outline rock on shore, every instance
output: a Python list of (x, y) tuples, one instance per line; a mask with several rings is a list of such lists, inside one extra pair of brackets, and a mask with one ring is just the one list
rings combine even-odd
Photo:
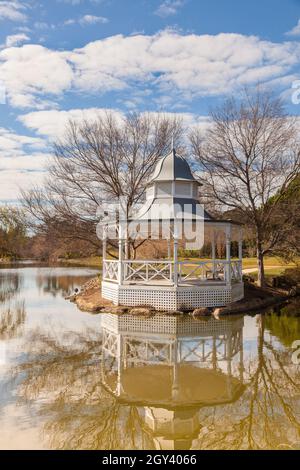
[(80, 310), (93, 313), (97, 313), (108, 307), (111, 308), (113, 305), (111, 301), (102, 298), (101, 293), (100, 285), (100, 281), (98, 277), (95, 277), (83, 285), (79, 293), (76, 295), (71, 296), (70, 300), (75, 302)]

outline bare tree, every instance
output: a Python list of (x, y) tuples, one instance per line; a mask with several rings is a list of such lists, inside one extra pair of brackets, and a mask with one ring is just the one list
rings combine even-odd
[(54, 144), (54, 156), (49, 168), (49, 174), (44, 188), (35, 188), (23, 194), (23, 201), (36, 228), (50, 230), (54, 237), (63, 237), (70, 240), (77, 239), (88, 241), (97, 248), (102, 245), (96, 236), (96, 225), (99, 221), (96, 214), (99, 203), (104, 200), (115, 201), (122, 196), (126, 198), (128, 211), (142, 196), (145, 184), (159, 157), (169, 149), (172, 137), (178, 143), (182, 133), (182, 125), (180, 119), (158, 114), (132, 114), (123, 118), (117, 117), (110, 112), (92, 122), (84, 121), (79, 125), (73, 122), (69, 123), (64, 138)]
[[(290, 184), (285, 196), (281, 200), (278, 206), (272, 219), (270, 230), (272, 233), (279, 228), (279, 232), (286, 236), (282, 236), (276, 252), (280, 256), (284, 259), (290, 261), (297, 262), (300, 254), (300, 213), (299, 209), (300, 203), (300, 173)], [(285, 227), (285, 230), (281, 227)]]
[(211, 113), (212, 124), (203, 141), (199, 128), (192, 132), (191, 139), (192, 148), (203, 172), (204, 194), (207, 199), (217, 201), (222, 211), (230, 210), (246, 223), (255, 235), (258, 267), (258, 281), (261, 286), (265, 284), (264, 265), (264, 256), (274, 251), (290, 231), (292, 221), (290, 217), (286, 217), (278, 223), (274, 224), (273, 217), (291, 182), (300, 170), (300, 160), (295, 120), (285, 114), (281, 101), (257, 87), (255, 92), (244, 91), (240, 100), (230, 99), (222, 106)]
[(6, 206), (0, 206), (0, 259), (8, 257), (13, 259), (21, 256), (25, 248), (27, 239), (26, 238), (26, 228), (25, 219), (23, 211), (19, 208)]

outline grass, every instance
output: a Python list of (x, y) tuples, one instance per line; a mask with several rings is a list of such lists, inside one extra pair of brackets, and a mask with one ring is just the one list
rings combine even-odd
[[(287, 263), (282, 260), (282, 259), (275, 257), (265, 257), (265, 267), (272, 266), (276, 266), (287, 268), (296, 266), (295, 263)], [(257, 261), (255, 257), (251, 258), (244, 258), (243, 261), (243, 267), (244, 269), (257, 267)]]
[(90, 267), (99, 267), (99, 269), (102, 265), (102, 257), (98, 256), (91, 256), (89, 257), (60, 260), (64, 264), (77, 266)]
[[(265, 275), (266, 279), (271, 278), (277, 276), (284, 275), (285, 271), (287, 267), (285, 265), (284, 267), (272, 268), (268, 269), (267, 267), (265, 270)], [(251, 272), (250, 275), (252, 277), (257, 281), (258, 273), (256, 270), (255, 272)], [(292, 266), (288, 266), (288, 268), (290, 267), (294, 267)]]

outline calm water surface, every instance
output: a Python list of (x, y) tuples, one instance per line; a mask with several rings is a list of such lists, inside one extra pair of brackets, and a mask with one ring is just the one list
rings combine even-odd
[(266, 315), (231, 317), (218, 321), (211, 318), (197, 321), (190, 318), (158, 316), (146, 318), (106, 314), (92, 315), (78, 311), (74, 305), (64, 300), (64, 296), (95, 275), (95, 271), (87, 268), (37, 267), (28, 265), (24, 267), (0, 269), (0, 449), (238, 449), (251, 448), (300, 449), (300, 368), (292, 362), (292, 343), (300, 338), (300, 319), (295, 317), (287, 318), (282, 311)]

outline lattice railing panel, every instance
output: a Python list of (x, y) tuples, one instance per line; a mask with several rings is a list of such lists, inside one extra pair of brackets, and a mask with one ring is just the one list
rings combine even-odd
[(172, 281), (172, 261), (123, 261), (124, 268), (124, 272), (123, 281), (137, 281), (141, 280), (145, 282), (151, 282), (157, 280), (161, 280)]
[(118, 281), (119, 275), (119, 262), (115, 260), (104, 260), (103, 263), (103, 279), (113, 281)]
[(234, 281), (238, 281), (238, 282), (242, 280), (242, 265), (241, 261), (237, 260), (239, 261), (231, 261), (230, 265), (231, 267), (231, 279)]
[[(227, 274), (229, 262), (225, 260), (212, 260), (210, 261), (180, 261), (178, 264), (179, 282), (198, 279), (203, 281), (208, 280), (221, 280), (227, 282), (228, 278)], [(238, 261), (233, 263), (237, 264), (241, 262)]]

